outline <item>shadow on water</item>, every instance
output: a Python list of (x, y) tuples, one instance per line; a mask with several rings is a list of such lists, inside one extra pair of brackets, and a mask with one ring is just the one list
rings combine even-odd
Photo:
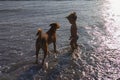
[(60, 78), (61, 72), (62, 71), (64, 70), (65, 66), (69, 64), (69, 60), (67, 60), (70, 55), (69, 54), (65, 54), (61, 56), (57, 59), (59, 59), (58, 63), (53, 69), (48, 72), (47, 76), (47, 80), (58, 80), (56, 79)]
[(39, 70), (43, 67), (39, 65), (34, 65), (32, 66), (27, 70), (20, 75), (17, 79), (18, 80), (34, 80), (34, 77), (37, 73), (38, 75)]
[(53, 66), (55, 64), (54, 63), (54, 61), (51, 61), (53, 62), (49, 64), (52, 64), (53, 64), (53, 65), (51, 65), (54, 67), (51, 68), (53, 69), (48, 69), (48, 71), (46, 72), (44, 72), (41, 65), (34, 65), (26, 67), (29, 69), (27, 69), (20, 74), (20, 76), (17, 76), (19, 77), (15, 80), (36, 80), (41, 79), (45, 80), (43, 79), (48, 80), (54, 80), (59, 79), (57, 78), (61, 75), (61, 71), (63, 71), (65, 67), (65, 65), (68, 65), (69, 63), (69, 58), (67, 58), (71, 55), (67, 54), (64, 54), (58, 57), (58, 61), (56, 65), (57, 66), (54, 66)]

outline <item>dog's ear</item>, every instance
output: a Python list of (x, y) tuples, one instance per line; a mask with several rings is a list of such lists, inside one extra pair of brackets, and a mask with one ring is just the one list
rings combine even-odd
[(58, 29), (60, 27), (58, 23), (51, 23), (50, 26), (54, 29)]
[(39, 32), (38, 33), (37, 31), (36, 36), (38, 36)]
[(56, 24), (55, 23), (52, 23), (48, 26), (54, 27), (52, 26), (56, 26)]
[(74, 14), (76, 17), (76, 12), (71, 13)]
[(40, 35), (39, 34), (39, 32), (37, 30), (36, 36)]
[(52, 24), (48, 25), (52, 27), (51, 28), (54, 32), (56, 30), (55, 25), (55, 23), (50, 23)]
[(42, 29), (39, 28), (36, 34), (36, 36), (43, 34), (42, 33)]

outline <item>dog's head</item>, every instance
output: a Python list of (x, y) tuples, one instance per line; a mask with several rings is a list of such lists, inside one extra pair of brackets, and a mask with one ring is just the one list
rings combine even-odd
[(51, 23), (50, 25), (53, 30), (56, 30), (60, 28), (60, 27), (59, 23)]
[(70, 14), (66, 17), (71, 24), (73, 24), (77, 19), (77, 17), (76, 12), (74, 12)]
[(41, 36), (42, 34), (42, 29), (40, 27), (37, 32), (36, 36)]

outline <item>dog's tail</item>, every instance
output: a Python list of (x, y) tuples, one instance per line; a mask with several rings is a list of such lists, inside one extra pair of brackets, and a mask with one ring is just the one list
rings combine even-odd
[(37, 32), (36, 36), (42, 37), (42, 29), (40, 27)]

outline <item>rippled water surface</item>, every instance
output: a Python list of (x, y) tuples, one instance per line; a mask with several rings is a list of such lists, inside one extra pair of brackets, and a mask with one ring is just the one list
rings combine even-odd
[[(59, 22), (61, 26), (61, 27), (57, 32), (57, 47), (58, 51), (64, 49), (69, 46), (70, 27), (69, 23), (65, 18), (68, 14), (74, 11), (76, 12), (78, 17), (77, 20), (78, 31), (79, 37), (78, 44), (83, 44), (86, 48), (86, 50), (93, 50), (98, 53), (102, 52), (105, 54), (110, 51), (115, 50), (116, 52), (113, 51), (112, 53), (119, 53), (120, 41), (120, 24), (119, 26), (120, 20), (120, 12), (119, 7), (120, 3), (119, 0), (81, 0), (79, 1), (0, 1), (0, 75), (6, 73), (9, 68), (13, 65), (18, 63), (23, 64), (27, 61), (32, 60), (30, 61), (34, 61), (35, 49), (35, 43), (36, 37), (35, 35), (38, 28), (40, 27), (45, 31), (46, 31), (50, 28), (49, 24), (53, 22)], [(116, 61), (119, 65), (120, 63), (120, 55), (118, 55), (117, 59), (116, 57)], [(49, 47), (51, 51), (53, 48)], [(17, 69), (20, 66), (16, 66)], [(11, 72), (13, 71), (8, 71)]]

